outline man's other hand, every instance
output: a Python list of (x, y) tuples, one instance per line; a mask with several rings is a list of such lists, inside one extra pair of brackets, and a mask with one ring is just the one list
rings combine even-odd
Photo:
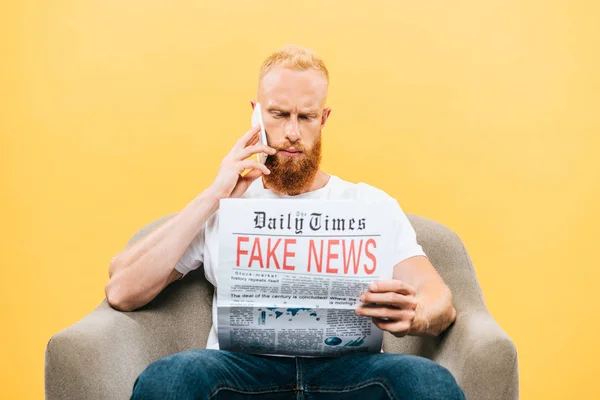
[(376, 281), (369, 286), (369, 290), (361, 295), (360, 299), (363, 304), (359, 305), (355, 310), (356, 314), (361, 316), (372, 317), (374, 324), (381, 329), (389, 332), (398, 337), (402, 337), (406, 335), (414, 329), (416, 310), (418, 303), (415, 288), (400, 280), (393, 279), (384, 281)]

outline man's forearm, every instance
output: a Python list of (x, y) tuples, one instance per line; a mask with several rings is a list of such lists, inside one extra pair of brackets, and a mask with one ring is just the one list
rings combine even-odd
[(153, 299), (168, 283), (174, 267), (204, 223), (218, 207), (218, 198), (209, 192), (204, 192), (191, 201), (185, 208), (174, 217), (130, 248), (125, 250), (115, 258), (111, 264), (111, 277), (105, 288), (108, 301), (116, 308), (127, 311), (141, 307)]
[(456, 311), (452, 303), (452, 297), (451, 292), (447, 286), (442, 282), (436, 279), (431, 279), (421, 283), (416, 290), (417, 305), (413, 327), (408, 335), (419, 336), (438, 336), (450, 326), (454, 322), (456, 315)]

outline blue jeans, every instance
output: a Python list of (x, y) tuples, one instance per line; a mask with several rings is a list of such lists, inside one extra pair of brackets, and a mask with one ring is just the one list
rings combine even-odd
[(152, 363), (136, 378), (131, 399), (237, 399), (305, 399), (309, 400), (344, 399), (442, 399), (446, 400), (465, 399), (464, 394), (449, 371), (437, 363), (422, 357), (400, 354), (366, 354), (348, 355), (337, 358), (322, 358), (280, 357), (253, 355), (218, 350), (194, 349), (170, 355)]

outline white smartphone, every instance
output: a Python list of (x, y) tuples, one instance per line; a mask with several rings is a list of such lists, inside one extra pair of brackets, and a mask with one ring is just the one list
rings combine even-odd
[[(260, 126), (259, 138), (259, 142), (264, 145), (268, 145), (267, 140), (266, 134), (261, 112), (261, 105), (257, 102), (254, 109), (251, 120), (252, 126), (259, 124)], [(264, 164), (268, 155), (262, 152), (257, 154), (258, 156), (258, 161)]]

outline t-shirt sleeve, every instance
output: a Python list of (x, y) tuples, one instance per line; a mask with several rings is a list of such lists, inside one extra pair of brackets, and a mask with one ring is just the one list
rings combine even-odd
[(394, 265), (408, 258), (421, 255), (427, 257), (421, 246), (417, 243), (416, 233), (407, 216), (406, 216), (397, 200), (382, 190), (361, 182), (357, 186), (359, 199), (376, 200), (380, 199), (392, 202), (392, 210), (396, 237), (395, 240), (394, 256), (395, 261)]
[(204, 259), (205, 224), (193, 239), (190, 244), (184, 252), (182, 256), (175, 266), (176, 270), (183, 274), (182, 278), (189, 272), (198, 268), (203, 263)]
[(396, 200), (395, 202), (396, 208), (394, 217), (396, 230), (395, 251), (394, 256), (396, 260), (394, 265), (408, 258), (419, 255), (427, 257), (421, 246), (417, 243), (416, 233), (409, 220)]

